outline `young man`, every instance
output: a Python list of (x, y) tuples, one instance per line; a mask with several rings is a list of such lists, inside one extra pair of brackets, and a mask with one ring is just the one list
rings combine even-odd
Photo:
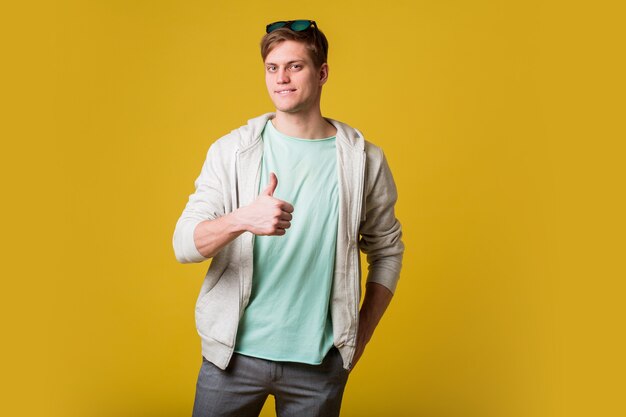
[[(338, 121), (322, 117), (320, 107), (322, 87), (328, 79), (327, 40), (314, 21), (302, 20), (269, 24), (261, 43), (267, 89), (277, 111), (248, 120), (247, 124), (222, 137), (211, 146), (189, 201), (176, 225), (173, 241), (176, 258), (183, 263), (212, 260), (196, 303), (196, 324), (202, 343), (203, 362), (198, 377), (193, 416), (257, 416), (269, 394), (274, 395), (278, 416), (338, 416), (345, 384), (390, 301), (397, 284), (404, 249), (400, 224), (393, 213), (397, 195), (393, 178), (381, 149), (366, 141), (358, 130)], [(359, 249), (366, 253), (369, 266), (364, 303), (359, 311), (361, 273)]]

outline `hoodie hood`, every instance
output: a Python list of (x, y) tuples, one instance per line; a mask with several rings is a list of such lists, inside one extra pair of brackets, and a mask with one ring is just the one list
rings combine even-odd
[[(238, 136), (242, 145), (242, 150), (254, 145), (257, 141), (261, 140), (261, 134), (268, 120), (273, 119), (276, 115), (273, 111), (248, 120), (246, 124), (232, 131), (232, 133)], [(325, 117), (325, 119), (337, 129), (337, 139), (349, 146), (359, 149), (364, 149), (365, 145), (365, 140), (362, 134), (359, 130), (339, 121)]]

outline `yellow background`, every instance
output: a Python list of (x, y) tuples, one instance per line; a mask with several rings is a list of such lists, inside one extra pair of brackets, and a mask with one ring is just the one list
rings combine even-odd
[[(253, 117), (273, 109), (266, 93), (258, 45), (266, 23), (285, 19), (314, 18), (330, 40), (330, 77), (322, 98), (323, 114), (352, 124), (385, 150), (399, 189), (397, 214), (403, 225), (406, 255), (398, 291), (365, 354), (351, 376), (344, 399), (342, 416), (516, 417), (624, 416), (624, 263), (624, 14), (611, 2), (533, 1), (311, 1), (93, 1), (26, 2), (3, 7), (2, 30), (2, 302), (2, 387), (1, 416), (158, 417), (190, 415), (201, 356), (192, 313), (207, 264), (181, 265), (174, 261), (171, 235), (211, 142)], [(268, 401), (263, 416), (273, 415)]]

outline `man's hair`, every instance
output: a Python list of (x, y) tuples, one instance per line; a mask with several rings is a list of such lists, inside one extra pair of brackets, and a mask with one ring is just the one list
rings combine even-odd
[(262, 39), (260, 45), (263, 62), (265, 62), (267, 55), (279, 44), (287, 40), (291, 40), (304, 43), (307, 49), (315, 67), (320, 68), (322, 64), (327, 62), (328, 46), (328, 42), (324, 34), (320, 30), (315, 27), (311, 27), (304, 31), (297, 32), (285, 27), (283, 27), (266, 34)]

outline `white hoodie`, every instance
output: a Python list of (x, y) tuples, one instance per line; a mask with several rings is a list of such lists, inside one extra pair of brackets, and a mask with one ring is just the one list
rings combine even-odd
[[(341, 353), (345, 369), (351, 369), (355, 350), (361, 292), (361, 267), (359, 249), (367, 255), (368, 271), (367, 282), (376, 282), (395, 292), (401, 266), (404, 249), (401, 226), (395, 216), (394, 208), (397, 198), (396, 186), (382, 150), (364, 139), (358, 130), (338, 121), (326, 118), (337, 130), (336, 140), (339, 189), (339, 214), (336, 256), (331, 302), (334, 343)], [(263, 148), (261, 133), (268, 119), (275, 117), (273, 112), (249, 120), (244, 125), (219, 139), (211, 145), (200, 174), (195, 183), (196, 190), (191, 196), (174, 230), (173, 243), (176, 259), (182, 263), (201, 262), (208, 259), (199, 253), (195, 245), (193, 235), (195, 227), (202, 221), (214, 219), (252, 203), (258, 195)], [(233, 353), (239, 321), (248, 303), (251, 291), (254, 235), (246, 231), (226, 246), (213, 257), (196, 303), (196, 326), (202, 342), (202, 355), (221, 369), (226, 368)]]

